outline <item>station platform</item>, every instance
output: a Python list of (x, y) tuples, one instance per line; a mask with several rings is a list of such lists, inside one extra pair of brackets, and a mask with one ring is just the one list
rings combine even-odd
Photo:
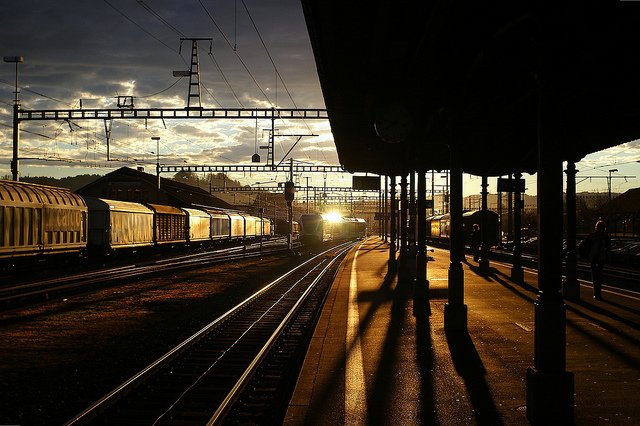
[[(430, 299), (425, 311), (413, 316), (413, 282), (399, 283), (395, 274), (387, 275), (389, 245), (377, 237), (371, 237), (356, 245), (338, 272), (317, 326), (284, 421), (288, 425), (386, 424), (391, 425), (438, 424), (464, 425), (471, 424), (526, 424), (526, 369), (534, 365), (534, 303), (536, 299), (537, 277), (534, 271), (525, 270), (525, 283), (517, 284), (510, 280), (510, 266), (492, 262), (488, 273), (483, 275), (471, 259), (464, 263), (465, 301), (468, 309), (467, 336), (447, 336), (444, 327), (444, 307), (447, 302), (449, 251), (435, 248), (427, 269)], [(634, 297), (603, 288), (603, 300), (593, 300), (590, 288), (581, 285), (581, 302), (567, 302), (567, 370), (575, 375), (575, 424), (640, 424), (640, 301)]]

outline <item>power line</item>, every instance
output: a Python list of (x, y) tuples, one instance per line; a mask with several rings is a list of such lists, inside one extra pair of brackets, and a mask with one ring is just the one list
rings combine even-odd
[[(223, 71), (222, 70), (218, 63), (213, 56), (212, 52), (209, 52), (208, 56), (209, 56), (211, 60), (214, 64), (217, 69), (220, 73), (227, 86), (230, 90), (240, 107), (244, 108), (244, 106), (238, 97)], [(222, 108), (222, 105), (219, 101), (218, 103)]]
[(132, 23), (148, 35), (181, 57), (179, 52), (161, 40), (132, 19), (119, 9), (117, 8), (107, 0), (102, 0), (107, 4), (126, 19)]
[(172, 88), (173, 87), (185, 77), (181, 77), (176, 80), (168, 87), (162, 90), (152, 94), (143, 96), (136, 96), (136, 98), (147, 98), (152, 97), (165, 92)]
[[(56, 102), (71, 106), (71, 104), (69, 104), (63, 101), (47, 95), (38, 92), (31, 89), (25, 87), (21, 87), (20, 90), (23, 91), (29, 92), (36, 95), (43, 97)], [(12, 83), (7, 81), (3, 79), (0, 79), (0, 83), (2, 83), (13, 87), (15, 83)]]
[(138, 4), (155, 17), (162, 23), (170, 29), (181, 37), (186, 39), (186, 37), (181, 31), (176, 28), (166, 20), (148, 5), (142, 0), (137, 0)]
[[(273, 66), (276, 73), (277, 80), (280, 80), (281, 83), (293, 105), (297, 109), (297, 105), (283, 79), (266, 45), (249, 10), (244, 0), (242, 0), (242, 3), (263, 47), (267, 55)], [(311, 134), (312, 132), (308, 124), (305, 121), (305, 125)]]
[[(155, 17), (166, 26), (182, 38), (187, 38), (186, 35), (179, 30), (165, 19), (158, 13), (148, 5), (142, 0), (138, 0), (138, 4)], [(230, 88), (234, 96), (242, 108), (244, 107), (235, 94), (222, 70), (217, 63), (213, 57), (212, 52), (209, 52), (209, 55), (216, 66), (216, 67), (221, 74), (228, 87)], [(222, 105), (209, 89), (201, 83), (205, 90), (217, 104)], [(163, 93), (161, 92), (155, 94)]]
[(253, 81), (256, 86), (262, 94), (271, 107), (275, 107), (265, 92), (260, 86), (256, 79), (240, 56), (235, 48), (231, 44), (231, 43), (217, 23), (209, 11), (206, 7), (201, 0), (198, 0), (201, 6), (211, 21), (221, 34), (224, 39), (244, 68)]

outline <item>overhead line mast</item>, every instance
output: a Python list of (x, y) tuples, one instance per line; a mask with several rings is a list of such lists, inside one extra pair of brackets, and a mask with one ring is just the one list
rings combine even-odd
[(198, 41), (209, 41), (210, 43), (209, 54), (212, 50), (212, 38), (180, 38), (180, 47), (179, 52), (181, 52), (183, 41), (191, 41), (192, 45), (192, 51), (191, 56), (190, 69), (185, 71), (173, 71), (173, 77), (184, 77), (189, 76), (189, 88), (187, 98), (186, 110), (195, 109), (202, 109), (199, 61), (198, 52)]

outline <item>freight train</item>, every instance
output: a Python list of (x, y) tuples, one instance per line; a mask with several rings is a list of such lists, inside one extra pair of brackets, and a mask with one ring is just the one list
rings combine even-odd
[(319, 214), (304, 214), (300, 216), (300, 223), (301, 227), (300, 234), (300, 239), (303, 244), (312, 245), (331, 240), (342, 240), (362, 238), (366, 236), (366, 221), (361, 218), (344, 217), (337, 220), (327, 220)]
[(121, 250), (172, 245), (191, 246), (219, 241), (254, 240), (272, 235), (271, 221), (239, 212), (226, 211), (202, 206), (184, 208), (155, 204), (147, 204), (88, 197), (82, 197), (66, 189), (34, 184), (0, 180), (0, 261), (21, 257), (66, 253), (109, 253)]
[[(274, 235), (285, 236), (289, 235), (289, 222), (285, 219), (277, 218), (272, 226), (273, 231)], [(291, 227), (291, 231), (293, 239), (296, 240), (299, 238), (300, 230), (300, 224), (296, 221), (292, 221)]]
[[(474, 223), (482, 227), (484, 218), (484, 226), (482, 230), (482, 234), (485, 242), (490, 246), (498, 245), (499, 239), (499, 219), (497, 213), (489, 210), (475, 210), (463, 212), (463, 230), (465, 243), (469, 245), (471, 241), (471, 235)], [(448, 243), (450, 236), (450, 214), (446, 214), (428, 217), (426, 220), (426, 228), (427, 240), (432, 243)]]

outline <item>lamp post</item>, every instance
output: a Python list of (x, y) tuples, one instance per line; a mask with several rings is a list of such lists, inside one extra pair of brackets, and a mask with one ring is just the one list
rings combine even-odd
[(157, 189), (160, 189), (160, 174), (159, 153), (159, 143), (160, 137), (156, 136), (152, 136), (151, 139), (156, 141), (157, 148), (156, 151), (157, 162), (156, 163), (157, 185)]
[(611, 182), (612, 178), (611, 176), (613, 172), (618, 172), (618, 169), (610, 169), (608, 172), (609, 174), (607, 182), (608, 184), (608, 201), (611, 202)]
[(442, 197), (442, 210), (441, 214), (445, 214), (448, 213), (446, 207), (448, 204), (448, 196), (449, 176), (449, 171), (447, 171), (445, 175), (441, 175), (441, 178), (445, 178), (447, 180), (446, 181)]
[(13, 155), (11, 165), (12, 177), (14, 181), (19, 181), (19, 122), (18, 118), (20, 106), (19, 101), (18, 68), (18, 64), (24, 62), (24, 58), (21, 56), (4, 56), (4, 62), (11, 63), (15, 63), (15, 95), (13, 109)]

